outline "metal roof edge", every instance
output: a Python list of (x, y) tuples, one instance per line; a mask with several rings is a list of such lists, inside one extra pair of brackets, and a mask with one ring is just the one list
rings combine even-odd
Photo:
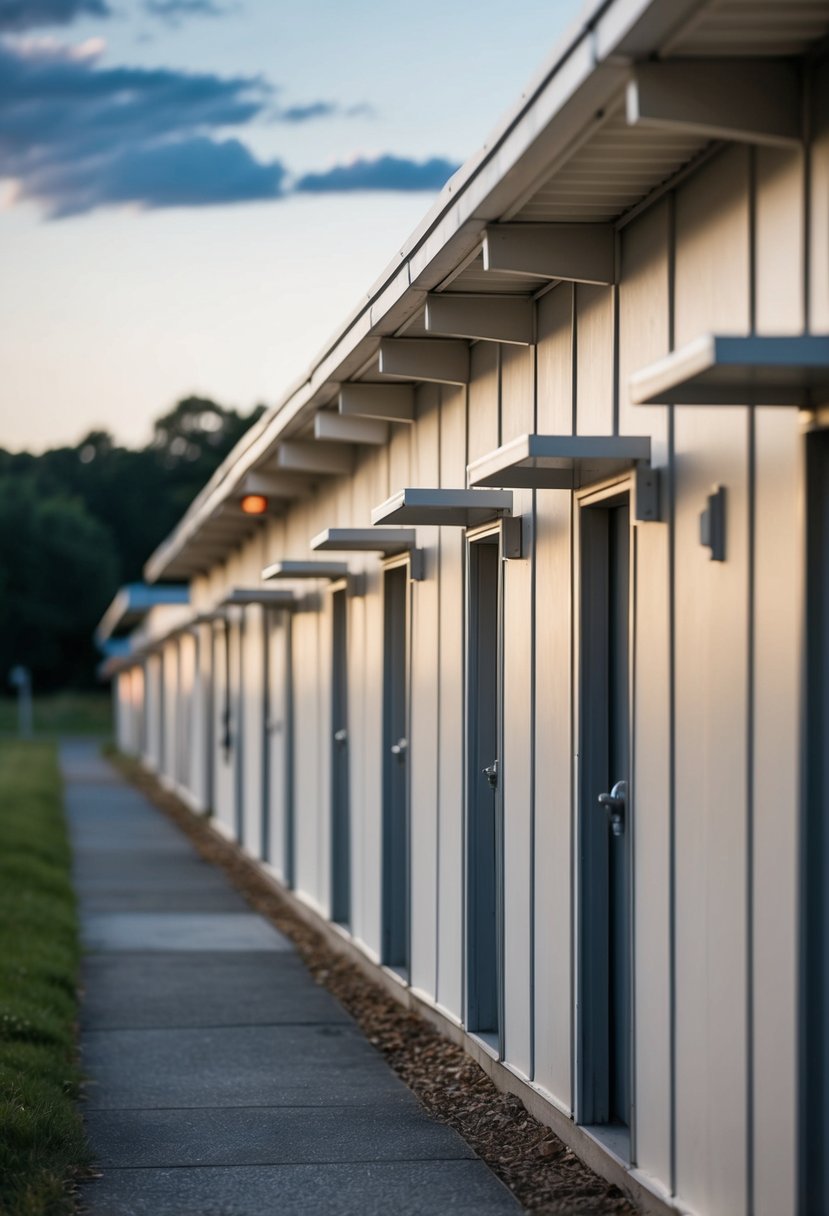
[(144, 616), (155, 606), (185, 604), (189, 602), (189, 588), (185, 585), (170, 584), (163, 586), (149, 586), (145, 583), (138, 582), (123, 585), (119, 588), (96, 628), (94, 636), (97, 646), (102, 647), (111, 643), (118, 628), (124, 618), (131, 614), (139, 618)]
[[(201, 524), (239, 484), (244, 476), (275, 446), (279, 438), (361, 342), (380, 333), (383, 326), (396, 328), (407, 316), (393, 323), (395, 305), (405, 313), (407, 299), (433, 285), (427, 276), (439, 281), (474, 248), (485, 225), (506, 208), (502, 196), (517, 189), (513, 180), (534, 148), (549, 141), (550, 128), (559, 117), (564, 128), (556, 141), (562, 152), (624, 79), (627, 60), (619, 49), (635, 43), (637, 31), (645, 29), (639, 40), (665, 37), (705, 0), (590, 0), (558, 44), (548, 60), (481, 148), (456, 172), (401, 249), (300, 380), (238, 442), (191, 504), (174, 530), (154, 551), (144, 566), (144, 578), (152, 584), (161, 579)], [(571, 117), (565, 113), (568, 106), (576, 111)]]

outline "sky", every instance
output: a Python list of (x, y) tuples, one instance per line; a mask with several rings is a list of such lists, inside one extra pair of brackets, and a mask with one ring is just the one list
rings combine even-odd
[(582, 10), (582, 0), (523, 0), (519, 9), (503, 0), (419, 0), (416, 5), (384, 0), (186, 0), (0, 0), (0, 448), (35, 450), (76, 442), (92, 429), (107, 429), (123, 444), (146, 443), (155, 417), (192, 392), (244, 410), (278, 402), (349, 314), (424, 215), (449, 175), (480, 146)]

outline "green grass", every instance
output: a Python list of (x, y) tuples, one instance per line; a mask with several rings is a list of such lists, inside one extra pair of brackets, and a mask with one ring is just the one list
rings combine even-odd
[(61, 786), (54, 743), (0, 741), (0, 1212), (5, 1216), (61, 1216), (74, 1210), (73, 1180), (88, 1161), (84, 1130), (75, 1105), (80, 1081), (75, 1042), (77, 1007), (76, 984), (80, 953), (75, 903), (69, 877), (70, 855), (62, 809)]
[[(60, 735), (112, 735), (112, 708), (111, 697), (108, 692), (77, 692), (68, 691), (35, 697), (33, 706), (34, 736), (50, 738)], [(15, 735), (18, 729), (17, 704), (15, 697), (1, 696), (0, 701), (0, 735)]]

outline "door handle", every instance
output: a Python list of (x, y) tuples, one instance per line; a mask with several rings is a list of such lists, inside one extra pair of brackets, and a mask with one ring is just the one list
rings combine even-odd
[(347, 729), (339, 729), (334, 732), (334, 740), (337, 744), (344, 745), (347, 741)]
[(408, 742), (406, 738), (400, 738), (397, 743), (391, 746), (391, 753), (399, 759), (404, 759), (408, 746)]
[(601, 793), (598, 797), (598, 803), (606, 810), (612, 835), (616, 837), (621, 837), (624, 831), (627, 799), (627, 782), (623, 780), (616, 782), (609, 793)]
[(498, 785), (498, 760), (496, 759), (492, 764), (482, 769), (482, 773), (487, 777), (488, 782), (493, 789), (496, 789)]

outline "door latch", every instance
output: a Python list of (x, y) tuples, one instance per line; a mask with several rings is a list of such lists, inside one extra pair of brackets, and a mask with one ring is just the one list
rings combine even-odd
[(625, 824), (625, 814), (627, 798), (627, 782), (622, 780), (616, 782), (609, 793), (601, 793), (598, 797), (598, 803), (606, 810), (612, 835), (617, 838), (623, 835)]
[(498, 785), (498, 760), (496, 759), (493, 763), (482, 770), (492, 788), (496, 789)]
[(400, 738), (397, 743), (391, 746), (391, 754), (401, 760), (404, 758), (408, 747), (408, 742), (406, 738)]
[(340, 745), (344, 745), (347, 741), (347, 731), (345, 728), (336, 730), (333, 737), (335, 742)]

